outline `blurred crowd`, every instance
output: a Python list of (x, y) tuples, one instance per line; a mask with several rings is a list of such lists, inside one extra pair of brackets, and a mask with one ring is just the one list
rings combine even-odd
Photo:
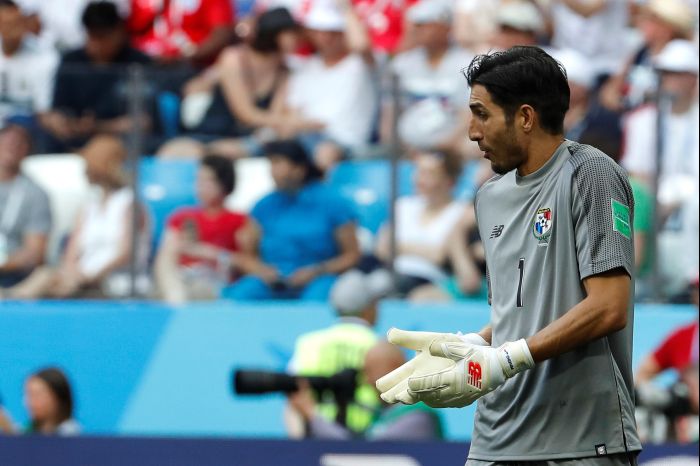
[[(293, 299), (332, 301), (341, 315), (366, 312), (373, 300), (350, 305), (379, 282), (385, 295), (420, 301), (486, 299), (485, 262), (471, 202), (475, 191), (492, 173), (467, 135), (469, 90), (461, 72), (477, 54), (525, 45), (539, 45), (561, 62), (569, 78), (572, 102), (564, 124), (567, 138), (598, 147), (628, 170), (633, 188), (638, 300), (660, 299), (688, 303), (698, 284), (698, 4), (689, 0), (57, 0), (0, 0), (0, 299), (149, 297), (177, 305), (208, 299), (254, 300)], [(412, 166), (410, 189), (394, 201), (395, 222), (386, 214), (375, 232), (359, 228), (357, 199), (345, 195), (342, 185), (328, 182), (341, 167), (397, 155)], [(133, 188), (133, 150), (163, 162), (197, 161), (194, 191), (198, 204), (169, 211), (162, 234), (154, 234), (152, 216)], [(85, 181), (91, 187), (54, 259), (48, 254), (49, 239), (56, 228), (56, 201), (22, 168), (34, 157), (71, 153), (82, 157)], [(244, 158), (266, 159), (273, 189), (243, 213), (229, 210), (227, 201), (242, 184), (236, 174)], [(312, 398), (302, 393), (289, 403), (319, 435), (342, 439), (350, 433), (315, 418)], [(402, 358), (368, 337), (354, 364), (372, 369), (400, 364)], [(26, 385), (32, 393), (67, 383), (51, 370), (36, 374)], [(407, 422), (430, 437), (440, 430), (432, 413), (413, 412)], [(641, 369), (646, 380), (661, 369), (661, 351)], [(678, 371), (697, 370), (697, 320), (691, 361)], [(58, 413), (50, 421), (72, 430), (71, 416)], [(392, 437), (384, 425), (371, 435)], [(357, 272), (372, 278), (358, 285)], [(65, 178), (65, 190), (78, 182)]]
[[(395, 271), (394, 295), (416, 300), (452, 300), (484, 297), (485, 263), (471, 204), (472, 194), (491, 172), (468, 137), (468, 88), (461, 72), (476, 54), (522, 45), (539, 45), (557, 58), (568, 73), (572, 103), (565, 122), (566, 138), (597, 146), (628, 170), (634, 187), (638, 298), (688, 301), (688, 285), (698, 271), (698, 48), (697, 3), (683, 0), (257, 0), (176, 0), (64, 1), (0, 0), (0, 298), (105, 297), (124, 295), (125, 281), (134, 276), (138, 294), (180, 304), (195, 299), (326, 299), (336, 278), (351, 269)], [(410, 193), (395, 200), (395, 229), (385, 216), (382, 227), (358, 241), (356, 204), (327, 181), (339, 166), (398, 154), (414, 167)], [(133, 193), (127, 161), (137, 134), (142, 154), (165, 161), (187, 159), (200, 162), (195, 183), (198, 205), (172, 211), (163, 234), (154, 239), (149, 213)], [(46, 253), (55, 207), (43, 189), (21, 170), (30, 154), (82, 155), (87, 182), (95, 188), (80, 210), (55, 262)], [(247, 212), (230, 212), (225, 201), (236, 189), (236, 161), (266, 156), (274, 189)], [(469, 167), (468, 189), (456, 189)]]

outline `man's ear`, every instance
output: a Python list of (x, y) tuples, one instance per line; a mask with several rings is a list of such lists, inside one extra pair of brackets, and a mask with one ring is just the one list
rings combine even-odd
[(535, 109), (529, 105), (521, 105), (516, 113), (516, 121), (521, 128), (524, 133), (529, 133), (533, 130), (537, 116)]

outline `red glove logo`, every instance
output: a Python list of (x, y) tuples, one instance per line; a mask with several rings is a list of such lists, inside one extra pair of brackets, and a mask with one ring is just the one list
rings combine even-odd
[(474, 362), (470, 361), (468, 365), (468, 372), (467, 383), (480, 390), (482, 386), (482, 369), (479, 363)]

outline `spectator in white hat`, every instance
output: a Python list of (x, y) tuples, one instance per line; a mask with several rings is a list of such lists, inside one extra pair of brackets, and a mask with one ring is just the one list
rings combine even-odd
[[(475, 145), (465, 138), (468, 115), (467, 108), (468, 90), (460, 71), (470, 63), (473, 57), (471, 53), (451, 42), (452, 4), (450, 0), (421, 0), (409, 9), (406, 15), (412, 27), (416, 47), (396, 56), (391, 64), (391, 71), (397, 78), (403, 111), (399, 116), (399, 136), (402, 143), (410, 148), (422, 150), (440, 149), (466, 152)], [(381, 137), (384, 142), (391, 141), (395, 109), (394, 104), (388, 96), (392, 91), (387, 88), (382, 108)]]
[(362, 147), (369, 142), (376, 110), (376, 92), (373, 73), (373, 61), (370, 42), (365, 29), (351, 7), (349, 0), (337, 0), (333, 3), (316, 2), (303, 22), (309, 37), (317, 53), (293, 73), (289, 82), (285, 105), (287, 112), (302, 119), (314, 120), (325, 126), (321, 131), (297, 133), (297, 137), (313, 157), (318, 167), (326, 171), (351, 151)]
[(538, 35), (544, 33), (545, 29), (545, 24), (541, 13), (533, 3), (520, 1), (502, 3), (497, 10), (496, 15), (497, 30), (491, 42), (494, 47), (504, 50), (520, 45), (538, 45)]
[[(667, 293), (675, 293), (698, 267), (698, 198), (700, 146), (698, 135), (699, 114), (698, 107), (698, 51), (691, 41), (677, 39), (668, 43), (655, 59), (654, 65), (660, 76), (660, 91), (664, 97), (661, 115), (664, 130), (660, 135), (657, 131), (659, 109), (653, 105), (643, 106), (628, 115), (625, 122), (625, 148), (621, 164), (634, 176), (653, 187), (654, 179), (658, 175), (658, 200), (660, 207), (660, 220), (667, 222), (659, 237), (658, 254), (665, 259), (659, 262)], [(660, 138), (660, 166), (656, 163), (658, 138)]]
[(687, 39), (692, 36), (697, 20), (697, 15), (686, 0), (650, 0), (641, 6), (634, 20), (635, 26), (641, 35), (643, 41), (637, 50), (632, 53), (622, 70), (606, 82), (601, 91), (601, 101), (607, 108), (616, 111), (633, 109), (649, 100), (656, 85), (656, 78), (654, 72), (654, 59), (664, 48), (671, 41), (675, 39)]
[[(300, 335), (297, 339), (293, 356), (289, 365), (289, 371), (299, 375), (331, 376), (345, 369), (355, 369), (362, 372), (366, 353), (376, 343), (377, 338), (373, 328), (377, 319), (377, 306), (379, 299), (387, 295), (391, 290), (391, 278), (387, 271), (380, 270), (367, 274), (353, 269), (341, 275), (335, 283), (330, 294), (330, 302), (338, 316), (338, 321), (329, 327)], [(363, 383), (356, 389), (354, 402), (348, 406), (346, 418), (346, 427), (356, 433), (362, 432), (371, 424), (374, 414), (372, 408), (379, 408), (379, 399), (373, 386)], [(328, 420), (335, 420), (336, 408), (334, 404), (324, 400), (318, 407), (319, 414)], [(288, 429), (293, 436), (297, 430), (292, 419), (288, 419)]]

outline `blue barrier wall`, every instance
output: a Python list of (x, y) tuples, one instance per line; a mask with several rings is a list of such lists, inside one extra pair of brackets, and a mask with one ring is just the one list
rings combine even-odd
[[(86, 432), (96, 434), (218, 436), (222, 435), (280, 437), (285, 435), (280, 415), (284, 400), (279, 394), (260, 397), (236, 397), (231, 393), (230, 376), (233, 367), (283, 370), (291, 355), (295, 339), (299, 334), (330, 325), (335, 320), (331, 309), (322, 304), (281, 303), (247, 304), (220, 302), (194, 305), (184, 309), (172, 309), (157, 303), (74, 302), (0, 303), (0, 391), (5, 407), (21, 425), (27, 423), (21, 397), (24, 378), (32, 371), (44, 365), (60, 365), (69, 374), (76, 392), (77, 417)], [(453, 331), (478, 329), (488, 322), (488, 305), (480, 303), (422, 306), (387, 301), (382, 306), (377, 329), (382, 334), (391, 326), (416, 330)], [(694, 318), (695, 309), (685, 306), (638, 306), (635, 321), (634, 366), (672, 329)], [(470, 436), (473, 412), (472, 408), (442, 411), (450, 439), (466, 439)]]
[[(74, 466), (78, 465), (129, 466), (294, 466), (461, 466), (465, 463), (469, 445), (465, 443), (445, 442), (367, 442), (252, 440), (119, 438), (91, 438), (85, 437), (68, 439), (31, 437), (19, 438), (0, 438), (0, 463), (4, 466)], [(698, 444), (692, 445), (662, 445), (646, 446), (638, 458), (640, 466), (692, 466), (698, 464)]]

